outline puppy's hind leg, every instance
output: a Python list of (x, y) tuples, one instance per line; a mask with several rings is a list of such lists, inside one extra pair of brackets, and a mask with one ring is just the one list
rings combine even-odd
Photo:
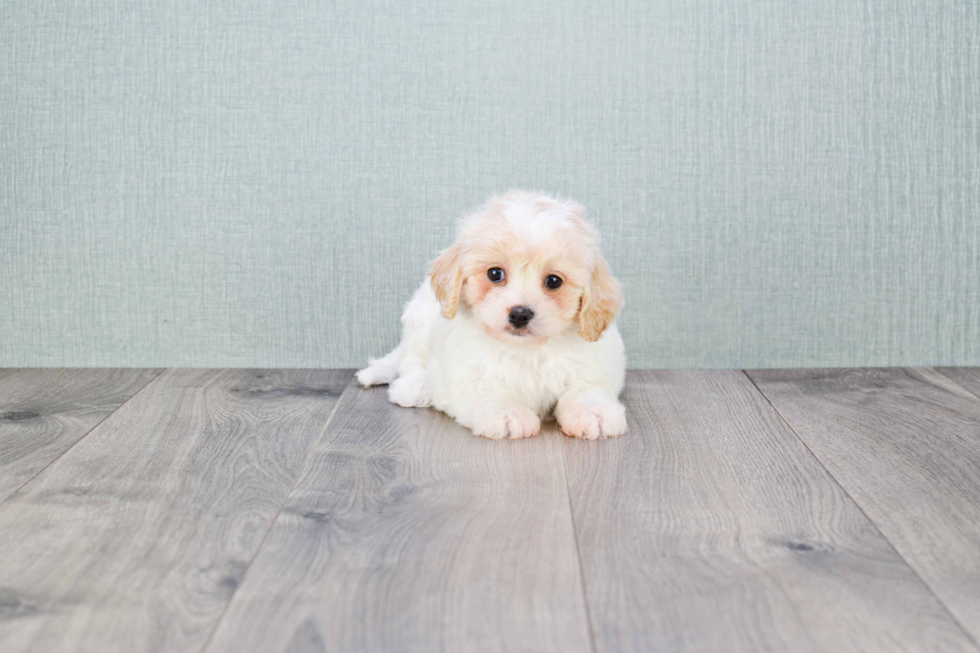
[(403, 407), (426, 407), (432, 405), (432, 398), (426, 380), (424, 370), (419, 369), (400, 376), (389, 385), (388, 396), (391, 402)]
[(398, 369), (402, 359), (402, 346), (401, 344), (381, 359), (370, 359), (368, 367), (358, 371), (356, 375), (357, 380), (362, 386), (367, 387), (374, 385), (391, 384), (398, 376)]
[(434, 322), (439, 316), (440, 306), (427, 279), (421, 285), (406, 306), (401, 319), (403, 330), (401, 343), (384, 358), (369, 361), (369, 366), (357, 373), (357, 380), (364, 386), (399, 383), (390, 389), (389, 396), (394, 403), (405, 406), (428, 406), (431, 402), (425, 381), (425, 362), (427, 355), (429, 336)]

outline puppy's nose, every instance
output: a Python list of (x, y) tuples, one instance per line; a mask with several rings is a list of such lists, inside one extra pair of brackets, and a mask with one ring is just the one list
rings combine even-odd
[(531, 321), (534, 316), (534, 311), (525, 306), (513, 306), (509, 312), (509, 322), (516, 328), (521, 328), (527, 325)]

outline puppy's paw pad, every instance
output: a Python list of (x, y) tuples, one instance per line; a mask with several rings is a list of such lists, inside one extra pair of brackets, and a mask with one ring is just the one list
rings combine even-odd
[(568, 407), (559, 418), (559, 424), (563, 433), (570, 436), (586, 439), (592, 439), (617, 436), (625, 433), (627, 426), (624, 407), (617, 402), (589, 402)]
[(392, 382), (388, 391), (388, 397), (391, 402), (403, 407), (426, 407), (431, 405), (431, 397), (427, 385), (423, 377), (411, 376), (406, 377), (400, 377)]
[(474, 430), (474, 434), (491, 439), (520, 439), (534, 436), (540, 432), (540, 419), (537, 414), (525, 407), (517, 406), (488, 414)]

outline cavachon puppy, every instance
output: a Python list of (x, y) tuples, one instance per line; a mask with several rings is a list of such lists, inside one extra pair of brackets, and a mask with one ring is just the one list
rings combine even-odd
[(588, 439), (624, 434), (626, 427), (625, 410), (617, 398), (624, 384), (626, 361), (622, 339), (614, 322), (624, 302), (618, 284), (600, 253), (598, 232), (585, 219), (585, 208), (574, 202), (534, 193), (514, 191), (493, 199), (458, 222), (457, 240), (433, 262), (430, 274), (404, 309), (402, 342), (387, 356), (373, 361), (356, 375), (361, 385), (390, 384), (388, 395), (392, 402), (405, 407), (435, 406), (480, 436), (494, 439), (531, 437), (539, 432), (541, 419), (555, 416), (564, 434)]

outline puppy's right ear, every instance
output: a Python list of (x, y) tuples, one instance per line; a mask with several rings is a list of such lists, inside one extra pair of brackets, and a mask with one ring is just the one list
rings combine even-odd
[(579, 335), (588, 342), (594, 342), (598, 340), (606, 329), (614, 322), (624, 303), (619, 283), (612, 274), (606, 261), (600, 257), (597, 261), (589, 285), (585, 290), (582, 296), (579, 314)]
[(459, 244), (457, 243), (442, 252), (440, 256), (433, 263), (430, 271), (432, 288), (442, 308), (442, 317), (450, 320), (455, 317), (457, 310), (463, 279), (460, 257), (461, 253)]

